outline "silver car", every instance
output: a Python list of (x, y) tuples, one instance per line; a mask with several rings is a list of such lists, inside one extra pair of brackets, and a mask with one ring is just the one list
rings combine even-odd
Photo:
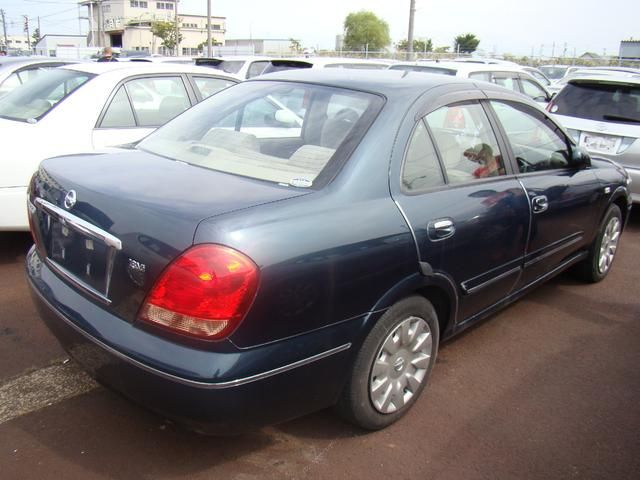
[(631, 190), (634, 203), (640, 203), (640, 139), (640, 77), (619, 74), (603, 76), (582, 76), (571, 79), (552, 101), (547, 108), (565, 127), (578, 143), (594, 155), (609, 158), (624, 166), (629, 173), (632, 181)]

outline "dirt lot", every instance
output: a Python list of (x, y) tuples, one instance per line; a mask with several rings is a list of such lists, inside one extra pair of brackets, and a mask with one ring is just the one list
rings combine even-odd
[(618, 258), (608, 279), (597, 285), (582, 285), (568, 275), (560, 276), (487, 321), (442, 347), (430, 386), (406, 418), (384, 431), (366, 434), (342, 422), (328, 410), (236, 438), (208, 438), (185, 432), (92, 383), (71, 363), (37, 317), (29, 297), (23, 272), (23, 259), (30, 242), (28, 235), (0, 233), (0, 479), (56, 478), (203, 478), (247, 479), (258, 478), (323, 478), (546, 479), (640, 479), (640, 211), (636, 211), (622, 240)]

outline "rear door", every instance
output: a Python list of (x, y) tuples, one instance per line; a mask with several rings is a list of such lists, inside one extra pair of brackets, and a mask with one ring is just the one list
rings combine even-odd
[(474, 99), (445, 105), (432, 111), (416, 121), (401, 160), (395, 160), (401, 165), (392, 176), (392, 195), (413, 230), (423, 273), (445, 275), (455, 287), (460, 298), (458, 320), (468, 319), (504, 298), (512, 289), (519, 278), (529, 227), (529, 208), (525, 192), (508, 165), (504, 163), (503, 148), (498, 142), (491, 123), (480, 100)]
[(596, 177), (591, 169), (578, 168), (571, 164), (571, 144), (557, 125), (536, 108), (517, 102), (493, 99), (490, 103), (502, 127), (510, 155), (517, 163), (518, 179), (527, 192), (532, 214), (530, 234), (528, 241), (523, 274), (518, 286), (525, 286), (571, 260), (572, 256), (589, 241), (598, 217), (597, 213), (603, 197)]

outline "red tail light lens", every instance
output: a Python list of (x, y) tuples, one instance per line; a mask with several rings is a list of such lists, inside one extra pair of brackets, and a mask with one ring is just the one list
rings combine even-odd
[(183, 334), (208, 339), (217, 339), (224, 338), (234, 330), (245, 316), (254, 298), (258, 283), (258, 268), (253, 261), (241, 253), (228, 247), (207, 244), (192, 247), (171, 263), (160, 276), (148, 295), (140, 313), (140, 319)]

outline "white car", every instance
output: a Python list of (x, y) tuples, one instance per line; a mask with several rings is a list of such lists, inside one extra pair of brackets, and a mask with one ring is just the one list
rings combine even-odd
[(230, 56), (210, 57), (202, 57), (194, 59), (195, 65), (204, 66), (217, 69), (227, 74), (233, 75), (242, 80), (248, 79), (260, 75), (269, 64), (272, 58), (267, 56), (256, 56), (228, 55)]
[(42, 159), (54, 156), (89, 152), (135, 142), (206, 97), (238, 81), (233, 78), (207, 68), (187, 65), (119, 63), (114, 62), (71, 65), (53, 69), (0, 98), (0, 143), (3, 152), (0, 161), (0, 231), (27, 230), (26, 193), (28, 182)]
[(444, 61), (427, 63), (421, 62), (396, 63), (388, 68), (394, 70), (417, 71), (425, 73), (434, 73), (473, 79), (494, 83), (523, 94), (537, 102), (543, 107), (549, 102), (552, 96), (544, 86), (530, 74), (521, 67), (503, 64), (486, 64), (467, 62)]
[(4, 57), (0, 59), (0, 97), (29, 80), (34, 78), (49, 69), (69, 64), (78, 63), (77, 61), (71, 60), (59, 59), (51, 57)]

